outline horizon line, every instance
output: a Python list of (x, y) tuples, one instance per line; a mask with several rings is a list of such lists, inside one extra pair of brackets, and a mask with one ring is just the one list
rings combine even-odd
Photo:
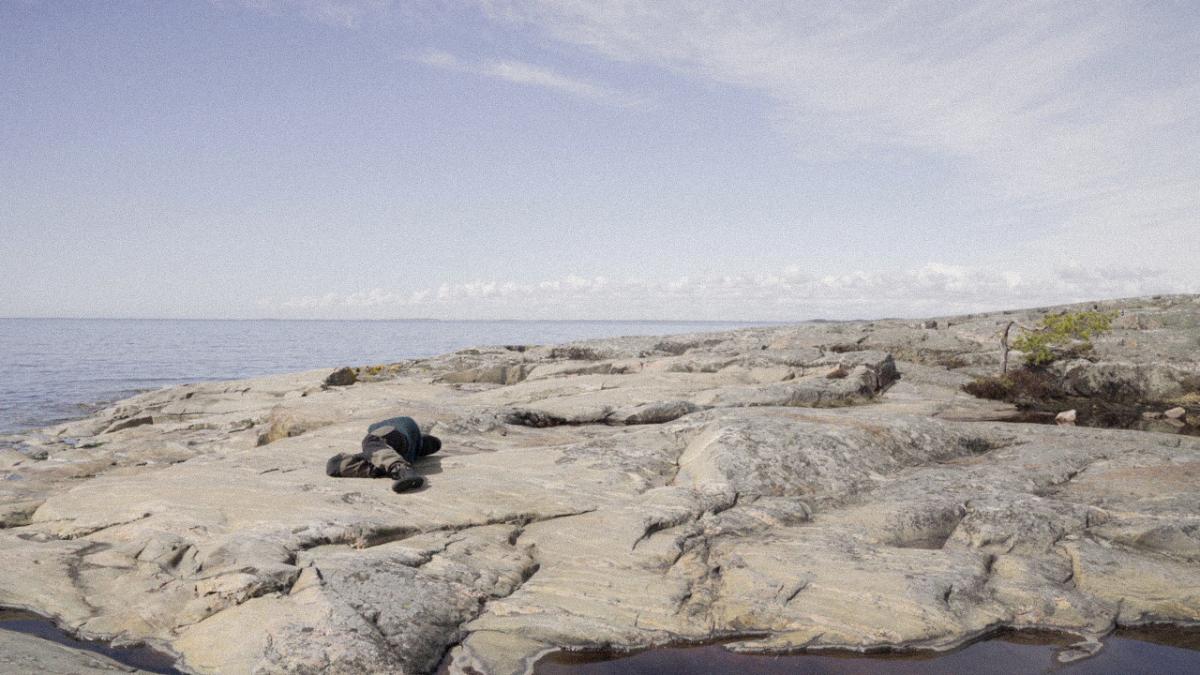
[(1199, 289), (1183, 291), (1114, 296), (1022, 306), (1005, 305), (992, 309), (987, 308), (936, 314), (873, 316), (838, 319), (823, 317), (784, 319), (679, 319), (659, 318), (649, 319), (577, 318), (555, 319), (482, 318), (477, 319), (420, 317), (370, 318), (235, 317), (218, 318), (204, 317), (99, 317), (77, 316), (0, 316), (0, 320), (86, 320), (109, 321), (268, 321), (273, 322), (296, 321), (319, 322), (442, 322), (483, 323), (488, 322), (555, 323), (685, 323), (708, 324), (793, 324), (819, 322), (840, 323), (941, 318), (949, 319), (984, 314), (1000, 314), (1024, 311), (1042, 311), (1098, 303), (1116, 303), (1140, 300), (1155, 300), (1167, 298), (1200, 298)]
[(751, 319), (747, 320), (731, 319), (580, 319), (528, 319), (508, 318), (472, 319), (418, 317), (414, 318), (399, 317), (395, 318), (335, 318), (229, 317), (223, 318), (201, 317), (98, 317), (76, 316), (0, 316), (0, 320), (119, 321), (260, 321), (283, 322), (287, 321), (322, 322), (393, 322), (397, 321), (416, 322), (476, 322), (480, 323), (497, 322), (516, 322), (535, 323), (539, 322), (586, 323), (681, 323), (742, 324), (746, 323), (767, 324), (778, 324), (801, 323), (813, 321), (831, 321), (836, 322), (885, 319), (850, 319), (844, 320), (817, 318), (809, 319)]

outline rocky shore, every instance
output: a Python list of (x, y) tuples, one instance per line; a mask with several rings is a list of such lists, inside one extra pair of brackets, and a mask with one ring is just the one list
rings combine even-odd
[[(164, 389), (129, 399), (86, 419), (6, 440), (0, 451), (0, 606), (34, 610), (82, 637), (153, 644), (180, 655), (180, 669), (202, 673), (431, 672), (446, 661), (451, 672), (522, 673), (551, 649), (627, 649), (729, 637), (728, 650), (765, 653), (824, 648), (947, 649), (1001, 628), (1046, 628), (1077, 634), (1083, 656), (1116, 626), (1200, 622), (1200, 439), (1181, 434), (1005, 422), (1015, 407), (966, 395), (962, 386), (999, 368), (998, 333), (1010, 319), (1033, 323), (1051, 308), (930, 320), (816, 323), (709, 334), (470, 349), (434, 358), (358, 368), (327, 384), (330, 370)], [(1200, 402), (1200, 296), (1170, 296), (1094, 304), (1120, 313), (1114, 332), (1096, 341), (1093, 358), (1058, 365), (1054, 377), (1071, 396), (1096, 398), (1118, 392), (1127, 399), (1184, 408), (1181, 423), (1196, 426)], [(322, 470), (327, 456), (355, 448), (369, 422), (408, 413), (445, 440), (443, 452), (417, 464), (430, 485), (417, 493), (394, 495), (385, 480), (328, 479)], [(120, 665), (0, 632), (28, 664), (43, 663), (50, 672), (102, 672)]]

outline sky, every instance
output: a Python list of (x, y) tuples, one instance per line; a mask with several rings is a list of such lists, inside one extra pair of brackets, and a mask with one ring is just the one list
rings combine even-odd
[(71, 317), (793, 320), (935, 315), (1161, 293), (1200, 292), (1200, 3), (1189, 0), (1146, 2), (831, 2), (488, 0), (209, 0), (92, 2), (0, 0), (0, 316)]

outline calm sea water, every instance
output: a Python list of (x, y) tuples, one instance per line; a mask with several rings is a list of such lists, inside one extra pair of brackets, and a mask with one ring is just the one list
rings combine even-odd
[(472, 346), (510, 344), (550, 344), (581, 339), (627, 335), (651, 335), (722, 330), (763, 324), (710, 322), (571, 321), (223, 321), (198, 320), (0, 319), (0, 434), (36, 428), (84, 416), (98, 406), (146, 390), (179, 383), (230, 379), (345, 365), (361, 365), (430, 356)]

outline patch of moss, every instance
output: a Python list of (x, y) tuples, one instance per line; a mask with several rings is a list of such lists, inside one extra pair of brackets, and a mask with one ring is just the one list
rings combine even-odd
[(983, 454), (999, 447), (987, 439), (980, 437), (961, 438), (958, 444), (965, 450), (973, 454)]

